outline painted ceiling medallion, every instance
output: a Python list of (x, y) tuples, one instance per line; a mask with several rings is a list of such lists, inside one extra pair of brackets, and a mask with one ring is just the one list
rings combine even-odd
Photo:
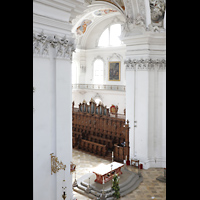
[(94, 15), (98, 16), (102, 16), (113, 12), (117, 12), (117, 10), (109, 9), (100, 9), (102, 10), (98, 10), (94, 12)]
[(92, 23), (92, 21), (88, 19), (86, 19), (82, 21), (81, 25), (77, 28), (76, 33), (77, 31), (77, 35), (83, 35), (86, 31), (87, 27)]

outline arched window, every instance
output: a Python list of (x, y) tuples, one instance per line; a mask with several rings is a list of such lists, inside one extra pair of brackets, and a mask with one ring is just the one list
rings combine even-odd
[(74, 62), (72, 64), (72, 84), (76, 84), (77, 82), (77, 64), (78, 63)]
[(115, 24), (113, 25), (112, 25), (105, 30), (100, 37), (98, 45), (100, 47), (114, 46), (118, 46), (122, 44), (122, 42), (119, 37), (121, 34), (121, 24)]
[(102, 101), (100, 100), (102, 99), (99, 98), (95, 99), (96, 104), (99, 105), (99, 103)]
[(96, 59), (94, 63), (94, 78), (93, 76), (94, 80), (94, 84), (102, 84), (103, 82), (103, 78), (104, 64), (102, 60), (100, 59)]

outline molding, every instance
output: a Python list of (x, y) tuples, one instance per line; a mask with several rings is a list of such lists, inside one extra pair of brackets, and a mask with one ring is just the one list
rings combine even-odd
[(116, 58), (120, 60), (121, 62), (123, 59), (123, 58), (120, 54), (116, 53), (114, 53), (106, 59), (109, 61), (110, 61), (114, 58)]
[(63, 4), (65, 2), (62, 2), (62, 6), (60, 2), (58, 3), (59, 2), (55, 2), (47, 0), (33, 0), (33, 1), (44, 5), (47, 6), (58, 9), (59, 10), (61, 10), (65, 12), (70, 12), (72, 8), (76, 7), (72, 4), (71, 3), (67, 3), (67, 5)]
[(37, 24), (46, 25), (44, 26), (54, 27), (62, 30), (67, 31), (71, 34), (71, 32), (72, 24), (66, 21), (61, 20), (54, 18), (53, 18), (46, 16), (35, 13), (33, 13), (33, 22)]
[(143, 164), (143, 168), (146, 169), (148, 169), (152, 167), (155, 168), (166, 168), (166, 159), (160, 158), (152, 158), (150, 159), (150, 158), (144, 161), (140, 160), (142, 161), (139, 162)]
[(83, 90), (98, 90), (98, 91), (102, 90), (106, 91), (104, 90), (113, 91), (126, 92), (126, 86), (124, 85), (112, 85), (96, 84), (72, 84), (72, 91), (79, 90), (80, 88), (81, 92)]
[(50, 47), (51, 48), (55, 49), (55, 57), (60, 58), (67, 58), (71, 60), (72, 60), (72, 55), (74, 51), (75, 53), (75, 46), (74, 42), (71, 38), (69, 39), (65, 38), (67, 37), (65, 36), (61, 38), (57, 38), (59, 37), (55, 35), (47, 35), (43, 33), (43, 31), (40, 33), (36, 33), (38, 34), (33, 33), (33, 55), (42, 56), (49, 56)]
[(103, 80), (105, 81), (106, 74), (105, 70), (106, 72), (105, 68), (106, 70), (106, 63), (104, 59), (102, 59), (104, 58), (99, 55), (95, 57), (92, 62), (92, 75), (91, 80), (93, 80), (94, 76), (94, 64), (97, 59), (98, 59), (102, 60), (103, 64)]
[(166, 68), (166, 60), (164, 59), (160, 60), (156, 59), (157, 60), (147, 59), (143, 60), (145, 59), (136, 60), (138, 59), (132, 59), (132, 61), (129, 57), (129, 59), (125, 60), (124, 64), (126, 65), (126, 69), (127, 71), (138, 70), (165, 70)]
[(97, 59), (101, 59), (103, 61), (104, 65), (105, 68), (106, 64), (106, 63), (104, 59), (103, 60), (103, 56), (102, 58), (99, 54), (98, 56), (94, 57), (92, 63), (92, 67), (94, 67), (94, 63)]
[(84, 0), (86, 5), (91, 5), (91, 4), (93, 0)]

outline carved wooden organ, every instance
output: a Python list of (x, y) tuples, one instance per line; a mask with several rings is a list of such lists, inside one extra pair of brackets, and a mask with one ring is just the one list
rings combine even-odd
[(79, 104), (79, 108), (74, 108), (74, 101), (72, 104), (72, 130), (73, 138), (72, 136), (73, 144), (73, 148), (81, 149), (95, 154), (100, 156), (107, 157), (111, 157), (111, 152), (114, 151), (114, 160), (119, 162), (123, 162), (127, 158), (129, 161), (129, 122), (125, 123), (125, 115), (121, 115), (117, 113), (118, 108), (112, 105), (112, 112), (109, 112), (109, 109), (100, 102), (98, 106), (93, 99), (91, 99), (88, 106), (86, 100)]

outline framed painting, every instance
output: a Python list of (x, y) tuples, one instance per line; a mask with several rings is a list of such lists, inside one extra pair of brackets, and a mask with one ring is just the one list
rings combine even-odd
[(120, 81), (120, 77), (121, 63), (120, 61), (111, 61), (113, 62), (109, 62), (109, 81)]

